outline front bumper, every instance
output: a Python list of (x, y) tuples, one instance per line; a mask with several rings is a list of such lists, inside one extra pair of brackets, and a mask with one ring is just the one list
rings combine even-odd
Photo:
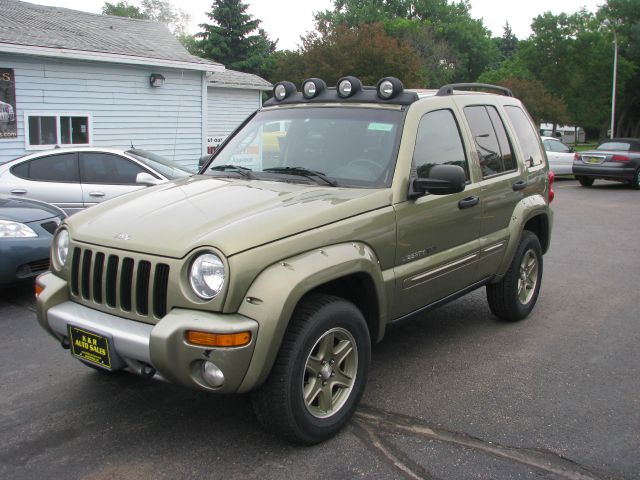
[[(155, 325), (139, 322), (96, 310), (69, 300), (67, 282), (50, 273), (39, 276), (37, 283), (42, 290), (37, 301), (37, 314), (39, 323), (64, 346), (68, 345), (68, 325), (108, 337), (113, 351), (115, 369), (124, 369), (137, 374), (154, 377), (197, 389), (225, 393), (236, 392), (245, 376), (253, 354), (258, 330), (258, 322), (238, 314), (223, 314), (184, 309), (173, 309)], [(246, 346), (229, 348), (217, 348), (192, 345), (185, 340), (185, 332), (189, 330), (217, 333), (235, 333), (251, 331), (251, 342)], [(207, 361), (214, 364), (224, 373), (224, 383), (216, 388), (207, 383), (202, 374), (202, 365)]]
[(597, 179), (602, 179), (620, 181), (631, 181), (634, 179), (635, 169), (632, 167), (628, 167), (621, 163), (609, 162), (608, 163), (592, 165), (588, 164), (578, 163), (573, 163), (573, 172), (574, 176), (578, 176)]
[(44, 237), (41, 236), (33, 238), (9, 238), (0, 240), (0, 257), (2, 260), (0, 263), (0, 286), (14, 284), (28, 280), (49, 269), (49, 253), (51, 241), (51, 237)]

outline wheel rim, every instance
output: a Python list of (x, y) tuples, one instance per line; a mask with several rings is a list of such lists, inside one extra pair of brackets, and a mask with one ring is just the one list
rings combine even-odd
[(348, 330), (341, 328), (333, 328), (322, 335), (314, 345), (306, 361), (302, 387), (302, 391), (305, 405), (310, 414), (317, 418), (328, 418), (340, 410), (350, 396), (356, 380), (358, 364), (358, 349), (354, 338)]
[(520, 264), (518, 283), (518, 300), (524, 305), (528, 304), (531, 300), (535, 292), (538, 280), (538, 258), (533, 250), (529, 249), (524, 255)]

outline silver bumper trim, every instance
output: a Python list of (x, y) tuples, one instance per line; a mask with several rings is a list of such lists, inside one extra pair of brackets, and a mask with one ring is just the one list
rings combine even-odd
[(126, 319), (95, 310), (71, 301), (67, 301), (50, 308), (47, 312), (47, 320), (52, 330), (63, 337), (68, 337), (67, 325), (71, 324), (112, 338), (116, 352), (126, 360), (131, 360), (151, 364), (149, 344), (152, 330), (154, 326)]

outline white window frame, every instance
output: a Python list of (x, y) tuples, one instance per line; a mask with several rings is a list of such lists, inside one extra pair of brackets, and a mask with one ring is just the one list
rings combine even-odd
[[(93, 122), (92, 115), (87, 112), (61, 112), (39, 111), (24, 112), (24, 134), (25, 150), (47, 150), (55, 147), (56, 145), (68, 147), (81, 146), (93, 146)], [(29, 128), (29, 117), (56, 117), (56, 143), (43, 145), (31, 145), (29, 142), (30, 135)], [(89, 142), (84, 144), (76, 143), (62, 143), (61, 138), (61, 117), (83, 117), (87, 118), (87, 124)]]

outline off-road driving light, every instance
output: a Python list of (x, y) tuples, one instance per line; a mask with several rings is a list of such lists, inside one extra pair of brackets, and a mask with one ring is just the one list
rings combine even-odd
[(195, 258), (191, 265), (189, 276), (190, 284), (192, 289), (197, 296), (205, 300), (209, 300), (215, 297), (221, 290), (224, 284), (225, 278), (225, 268), (221, 259), (216, 255), (212, 253), (204, 253)]
[(282, 101), (287, 97), (295, 93), (297, 90), (295, 86), (292, 82), (283, 81), (277, 83), (274, 87), (273, 91), (274, 97), (277, 101)]
[(69, 235), (67, 229), (62, 229), (57, 232), (54, 242), (54, 258), (57, 264), (57, 268), (61, 268), (65, 265), (67, 258), (68, 254), (69, 242)]
[(223, 385), (225, 380), (224, 375), (220, 368), (213, 363), (209, 361), (202, 362), (201, 372), (202, 376), (206, 383), (215, 388), (219, 387)]
[(378, 82), (377, 87), (377, 92), (379, 97), (386, 100), (394, 97), (404, 90), (402, 82), (398, 79), (394, 77), (385, 77)]
[(342, 98), (347, 98), (355, 94), (362, 89), (362, 82), (355, 77), (349, 76), (341, 78), (338, 82), (337, 89), (338, 95)]
[(247, 331), (243, 332), (226, 334), (195, 331), (187, 331), (185, 337), (187, 342), (194, 345), (212, 347), (237, 347), (244, 346), (250, 343), (251, 339), (251, 332)]
[(315, 97), (321, 93), (326, 87), (326, 83), (322, 80), (318, 78), (311, 78), (303, 81), (303, 95), (306, 99), (310, 99)]

